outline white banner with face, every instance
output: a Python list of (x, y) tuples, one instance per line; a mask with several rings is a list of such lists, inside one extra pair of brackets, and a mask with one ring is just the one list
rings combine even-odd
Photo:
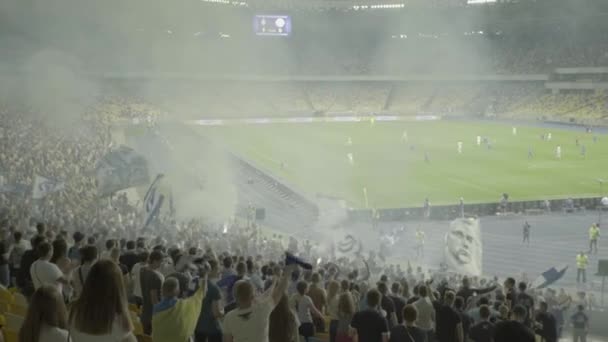
[(448, 231), (445, 236), (444, 253), (444, 261), (447, 266), (449, 271), (465, 275), (478, 276), (482, 275), (482, 243), (480, 225), (478, 219), (470, 218), (458, 218), (451, 222)]

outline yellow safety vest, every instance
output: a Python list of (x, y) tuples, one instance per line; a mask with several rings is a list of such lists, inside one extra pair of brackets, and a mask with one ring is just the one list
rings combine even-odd
[(586, 268), (588, 263), (588, 259), (587, 256), (579, 254), (576, 258), (577, 268), (581, 269), (585, 269)]
[(591, 227), (589, 230), (589, 236), (590, 240), (596, 240), (599, 236), (600, 233), (599, 228), (595, 227)]

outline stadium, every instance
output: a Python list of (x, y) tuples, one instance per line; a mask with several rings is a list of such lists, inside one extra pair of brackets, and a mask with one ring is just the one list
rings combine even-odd
[(608, 37), (608, 3), (601, 0), (310, 0), (42, 1), (6, 0), (0, 4), (0, 242), (0, 341), (90, 341), (359, 342), (608, 341), (605, 281), (608, 276), (608, 252), (601, 236), (608, 204)]

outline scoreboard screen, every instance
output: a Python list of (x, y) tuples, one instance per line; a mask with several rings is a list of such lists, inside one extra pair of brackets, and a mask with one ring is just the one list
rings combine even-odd
[(286, 15), (255, 15), (254, 20), (254, 31), (256, 35), (263, 36), (289, 36), (292, 30), (292, 26), (291, 17)]

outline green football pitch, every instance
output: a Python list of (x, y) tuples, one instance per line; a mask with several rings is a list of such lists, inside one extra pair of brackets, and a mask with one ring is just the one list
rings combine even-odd
[[(368, 122), (346, 123), (267, 124), (257, 125), (198, 127), (197, 132), (224, 146), (257, 166), (309, 195), (320, 193), (345, 199), (354, 208), (370, 207), (389, 208), (421, 205), (427, 196), (432, 204), (455, 204), (462, 195), (466, 203), (497, 202), (502, 193), (508, 192), (512, 201), (573, 197), (598, 196), (600, 191), (598, 178), (608, 178), (608, 141), (601, 135), (595, 143), (592, 134), (585, 133), (582, 128), (578, 131), (532, 126), (518, 126), (516, 136), (512, 132), (512, 126), (507, 124), (435, 121), (431, 122), (376, 122), (373, 126)], [(488, 137), (491, 148), (484, 144), (477, 145), (477, 136)], [(541, 140), (541, 134), (552, 133), (551, 141)], [(556, 159), (556, 148), (561, 144), (562, 158)], [(460, 140), (463, 144), (462, 153), (457, 153), (457, 144)], [(586, 157), (580, 155), (583, 144), (586, 150)], [(530, 148), (534, 154), (534, 158), (527, 158)], [(352, 152), (353, 164), (347, 157)], [(424, 161), (426, 152), (430, 162)], [(578, 137), (580, 146), (575, 145)], [(407, 140), (402, 138), (407, 132)], [(350, 137), (352, 145), (347, 144)]]

